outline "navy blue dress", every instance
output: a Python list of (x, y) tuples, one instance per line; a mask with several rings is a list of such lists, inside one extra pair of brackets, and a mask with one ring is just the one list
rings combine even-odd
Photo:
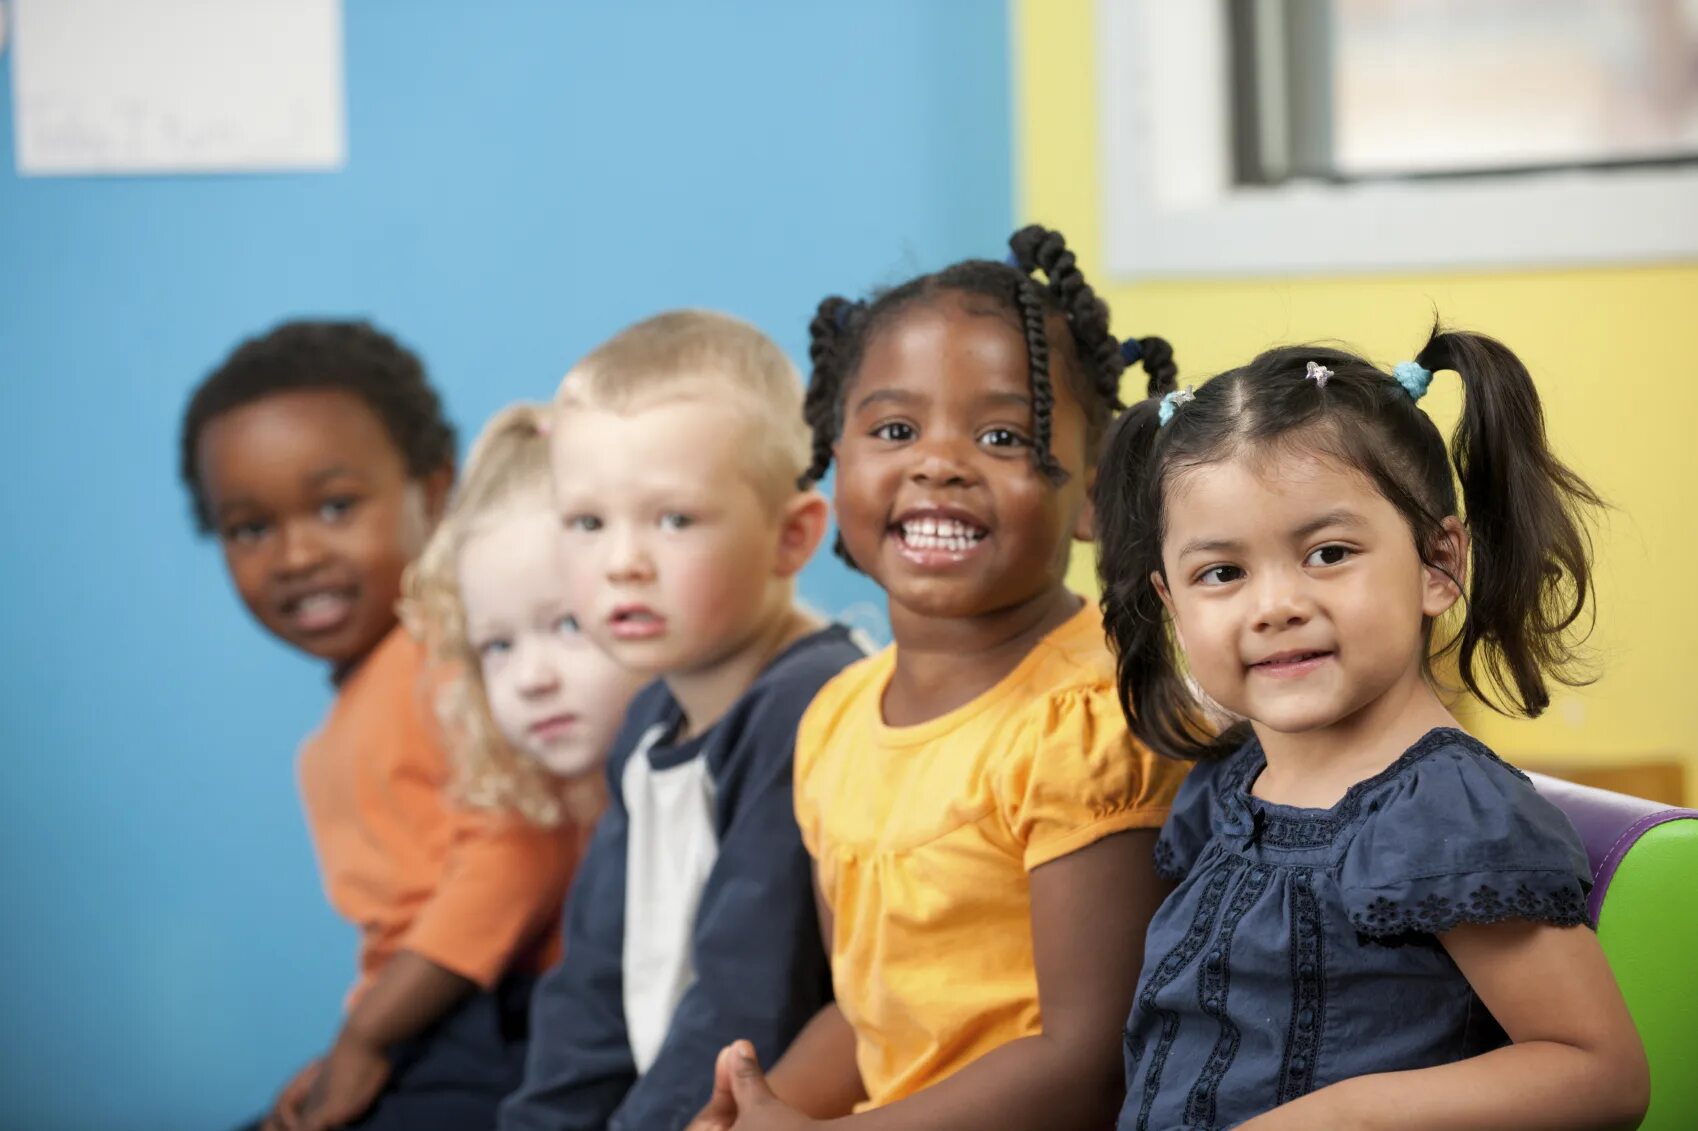
[(1585, 925), (1590, 872), (1583, 846), (1566, 816), (1536, 793), (1526, 777), (1460, 730), (1432, 730), (1384, 771), (1356, 785), (1331, 810), (1301, 809), (1262, 802), (1248, 792), (1266, 761), (1255, 739), (1220, 762), (1197, 765), (1183, 785), (1156, 847), (1156, 869), (1180, 884), (1152, 919), (1138, 991), (1126, 1034), (1127, 1094), (1119, 1131), (1226, 1128), (1325, 1085), (1368, 1073), (1433, 1066), (1469, 1057), (1502, 1044), (1506, 1037), (1434, 936), (1462, 924), (1519, 918), (1564, 926)]

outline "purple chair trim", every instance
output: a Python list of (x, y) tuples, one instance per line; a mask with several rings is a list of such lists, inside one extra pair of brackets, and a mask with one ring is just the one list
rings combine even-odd
[(1661, 803), (1567, 782), (1540, 774), (1529, 774), (1530, 778), (1540, 794), (1557, 806), (1568, 816), (1584, 843), (1595, 880), (1588, 901), (1588, 915), (1596, 924), (1609, 885), (1623, 857), (1638, 839), (1657, 825), (1680, 819), (1698, 819), (1698, 810), (1668, 806)]

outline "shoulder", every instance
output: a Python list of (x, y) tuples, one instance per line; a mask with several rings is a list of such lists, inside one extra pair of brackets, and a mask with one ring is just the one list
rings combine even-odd
[(736, 758), (740, 750), (755, 749), (789, 762), (804, 713), (819, 693), (848, 667), (865, 657), (865, 652), (848, 628), (834, 623), (792, 644), (765, 669), (716, 727), (717, 762)]
[(342, 682), (322, 730), (310, 741), (321, 746), (358, 748), (363, 758), (385, 749), (398, 762), (428, 765), (430, 775), (447, 774), (447, 754), (433, 706), (430, 670), (424, 645), (399, 625), (388, 634)]
[(849, 627), (833, 623), (797, 641), (782, 652), (757, 678), (749, 692), (750, 697), (782, 697), (803, 692), (810, 697), (847, 668), (867, 658), (867, 652)]
[(1437, 728), (1424, 735), (1389, 768), (1353, 791), (1355, 813), (1347, 815), (1362, 825), (1356, 839), (1372, 844), (1389, 836), (1414, 834), (1427, 841), (1438, 835), (1442, 846), (1455, 849), (1478, 841), (1483, 851), (1508, 852), (1512, 860), (1522, 855), (1513, 844), (1499, 842), (1522, 840), (1529, 851), (1545, 855), (1552, 840), (1565, 844), (1578, 841), (1564, 814), (1537, 792), (1529, 778), (1470, 735), (1455, 729)]
[(426, 677), (428, 663), (424, 645), (402, 627), (398, 626), (379, 642), (358, 666), (344, 678), (338, 689), (334, 711), (339, 713), (354, 710), (381, 712), (393, 710), (400, 701), (428, 708), (428, 691)]
[(1115, 668), (1098, 607), (1087, 601), (1070, 619), (1048, 634), (1034, 646), (1024, 684), (1055, 696), (1107, 690), (1112, 696), (1115, 686)]
[(1584, 897), (1592, 878), (1582, 842), (1565, 815), (1536, 791), (1528, 778), (1472, 737), (1453, 729), (1432, 731), (1360, 792), (1359, 827), (1343, 852), (1339, 879), (1354, 922), (1366, 933), (1377, 935), (1413, 929), (1435, 932), (1462, 922), (1487, 922), (1513, 917), (1560, 923), (1584, 921)]
[(639, 689), (628, 704), (623, 722), (610, 747), (607, 762), (607, 773), (616, 791), (623, 770), (656, 727), (670, 728), (676, 725), (680, 714), (678, 704), (663, 680), (656, 679)]
[(1253, 824), (1242, 795), (1246, 779), (1261, 765), (1260, 748), (1252, 739), (1224, 758), (1192, 764), (1180, 784), (1156, 846), (1156, 870), (1170, 880), (1184, 879), (1221, 824), (1247, 833)]
[(871, 654), (860, 652), (828, 675), (819, 685), (808, 702), (803, 725), (805, 730), (829, 733), (836, 730), (844, 715), (859, 709), (869, 696), (874, 697), (879, 695), (893, 668), (895, 652), (892, 645)]
[(1011, 678), (987, 694), (996, 698), (990, 709), (1011, 741), (1005, 747), (1013, 754), (1058, 742), (1096, 744), (1106, 739), (1116, 742), (1127, 742), (1125, 720), (1118, 701), (1112, 657), (1103, 634), (1099, 610), (1089, 602), (1068, 620), (1037, 642)]

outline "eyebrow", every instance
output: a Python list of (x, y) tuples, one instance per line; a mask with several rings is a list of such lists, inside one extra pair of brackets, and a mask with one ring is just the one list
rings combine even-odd
[(1194, 539), (1181, 548), (1178, 557), (1183, 558), (1197, 553), (1240, 552), (1244, 547), (1244, 542), (1232, 539)]
[[(1361, 527), (1366, 525), (1366, 520), (1356, 512), (1341, 508), (1317, 516), (1292, 529), (1290, 537), (1294, 542), (1309, 538), (1319, 531), (1332, 527)], [(1242, 541), (1234, 539), (1194, 539), (1186, 544), (1177, 555), (1181, 558), (1198, 553), (1241, 553), (1246, 546)]]
[(351, 466), (338, 463), (313, 473), (306, 480), (310, 486), (319, 486), (328, 481), (344, 475), (356, 478), (360, 478), (360, 473)]
[(257, 502), (245, 496), (238, 496), (231, 499), (221, 501), (214, 512), (215, 520), (219, 523), (228, 522), (232, 515), (247, 511), (259, 511), (263, 509)]
[(903, 390), (890, 388), (882, 388), (871, 392), (856, 402), (853, 411), (858, 412), (872, 404), (886, 402), (897, 404), (911, 404), (923, 402), (924, 398), (918, 394)]
[(1348, 527), (1359, 527), (1367, 525), (1366, 519), (1355, 512), (1344, 508), (1339, 508), (1320, 515), (1300, 525), (1292, 531), (1292, 540), (1302, 540), (1324, 529), (1335, 526)]
[(978, 403), (984, 406), (995, 406), (1010, 405), (1029, 409), (1032, 403), (1030, 396), (1023, 393), (1013, 392), (998, 392), (984, 394), (978, 398)]
[[(871, 404), (887, 402), (900, 405), (924, 403), (928, 399), (920, 394), (898, 389), (886, 388), (871, 392), (857, 402), (852, 410), (858, 412)], [(1031, 398), (1024, 393), (1010, 391), (987, 393), (976, 398), (977, 404), (982, 407), (1012, 406), (1029, 409), (1032, 403)]]

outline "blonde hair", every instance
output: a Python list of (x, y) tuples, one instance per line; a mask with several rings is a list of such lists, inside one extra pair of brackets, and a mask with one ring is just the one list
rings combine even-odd
[(770, 338), (750, 323), (715, 311), (685, 309), (662, 313), (626, 328), (584, 357), (564, 378), (555, 401), (560, 406), (631, 412), (668, 397), (686, 397), (695, 392), (710, 394), (717, 403), (734, 405), (744, 418), (748, 469), (758, 489), (777, 501), (793, 496), (811, 458), (811, 437), (802, 414), (802, 379), (792, 362)]
[(598, 773), (565, 782), (506, 741), (490, 713), (479, 661), (471, 643), (458, 581), (458, 562), (462, 549), (493, 513), (533, 492), (547, 493), (550, 488), (548, 428), (549, 408), (523, 402), (501, 410), (487, 423), (474, 445), (447, 511), (418, 559), (405, 571), (400, 614), (408, 629), (425, 643), (434, 674), (434, 707), (453, 763), (455, 799), (472, 808), (515, 812), (536, 826), (555, 827), (565, 819), (590, 820), (600, 808), (603, 790)]

